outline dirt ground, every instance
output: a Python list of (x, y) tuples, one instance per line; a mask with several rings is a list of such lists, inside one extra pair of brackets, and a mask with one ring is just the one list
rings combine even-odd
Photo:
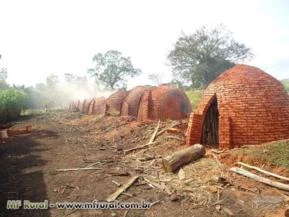
[[(106, 216), (146, 217), (161, 216), (171, 217), (175, 216), (194, 217), (204, 216), (213, 217), (225, 216), (260, 217), (282, 217), (287, 208), (289, 195), (287, 193), (232, 173), (228, 169), (240, 160), (250, 163), (245, 157), (232, 157), (229, 152), (218, 154), (209, 149), (203, 158), (182, 168), (175, 174), (165, 173), (162, 167), (162, 158), (184, 147), (184, 134), (186, 127), (186, 123), (173, 121), (161, 122), (159, 132), (174, 125), (173, 129), (164, 131), (158, 136), (153, 144), (148, 147), (126, 153), (125, 150), (145, 144), (149, 141), (158, 121), (141, 123), (126, 117), (114, 117), (84, 116), (79, 114), (62, 111), (56, 111), (24, 118), (13, 127), (33, 126), (33, 133), (12, 137), (0, 145), (0, 216), (54, 217), (59, 216), (79, 217)], [(89, 202), (94, 200), (103, 201), (119, 187), (115, 183), (125, 184), (133, 175), (139, 175), (138, 180), (116, 199), (123, 202), (133, 202), (148, 201), (155, 204), (150, 209), (132, 210), (77, 210), (52, 208), (48, 210), (6, 210), (6, 199), (14, 199), (28, 200), (36, 202), (47, 200), (51, 203), (69, 201)], [(283, 175), (289, 175), (288, 170), (273, 167), (263, 162), (254, 161), (256, 166), (261, 166)], [(88, 170), (59, 172), (55, 169), (82, 168), (92, 165), (98, 169)], [(153, 183), (149, 185), (148, 180)]]

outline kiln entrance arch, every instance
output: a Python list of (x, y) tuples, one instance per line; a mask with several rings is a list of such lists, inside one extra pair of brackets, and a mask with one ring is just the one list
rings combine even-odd
[(218, 104), (217, 97), (215, 96), (210, 100), (210, 104), (206, 111), (204, 118), (202, 130), (201, 140), (201, 144), (206, 145), (213, 146), (211, 147), (218, 148), (219, 146), (219, 117)]

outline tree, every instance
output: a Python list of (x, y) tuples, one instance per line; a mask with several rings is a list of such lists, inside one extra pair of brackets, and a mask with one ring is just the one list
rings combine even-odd
[(153, 73), (148, 75), (149, 80), (150, 80), (157, 85), (160, 85), (163, 81), (164, 74), (161, 72), (159, 73)]
[(9, 88), (9, 86), (6, 81), (7, 77), (8, 77), (7, 74), (7, 69), (5, 68), (1, 68), (0, 71), (0, 88), (1, 90)]
[(51, 87), (55, 87), (58, 83), (59, 85), (59, 77), (56, 75), (52, 74), (48, 76), (47, 75), (46, 82), (47, 86)]
[(232, 67), (236, 63), (245, 61), (251, 59), (253, 56), (250, 49), (246, 47), (243, 43), (239, 43), (234, 40), (231, 32), (226, 29), (222, 24), (210, 27), (206, 26), (203, 26), (190, 35), (182, 34), (175, 44), (173, 50), (169, 52), (168, 58), (173, 68), (173, 74), (175, 79), (190, 85), (192, 87), (197, 88), (206, 86), (222, 72), (227, 69)]
[(88, 69), (88, 73), (93, 76), (98, 80), (102, 82), (107, 87), (113, 89), (116, 87), (124, 87), (126, 83), (126, 79), (130, 77), (133, 77), (139, 74), (140, 74), (141, 70), (139, 69), (134, 68), (129, 57), (126, 57), (128, 58), (122, 56), (121, 52), (113, 50), (109, 50), (104, 54), (99, 53), (94, 56), (93, 60), (96, 64), (95, 68)]
[(74, 75), (70, 73), (65, 73), (64, 76), (65, 80), (67, 84), (71, 84), (75, 86), (75, 87), (82, 88), (87, 88), (88, 86), (88, 81), (86, 76), (80, 76)]

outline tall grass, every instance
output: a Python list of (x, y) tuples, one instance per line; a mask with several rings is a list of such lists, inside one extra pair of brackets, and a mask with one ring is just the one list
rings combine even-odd
[(5, 123), (9, 121), (13, 120), (19, 117), (21, 113), (21, 111), (25, 104), (26, 98), (25, 94), (22, 92), (18, 90), (11, 88), (3, 90), (0, 90), (0, 123)]

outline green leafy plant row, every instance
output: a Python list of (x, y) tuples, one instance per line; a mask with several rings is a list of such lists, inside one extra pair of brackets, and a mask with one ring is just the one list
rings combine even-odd
[(9, 121), (14, 120), (20, 116), (22, 108), (23, 108), (26, 101), (26, 95), (21, 91), (11, 88), (10, 89), (0, 90), (0, 123), (5, 123)]

